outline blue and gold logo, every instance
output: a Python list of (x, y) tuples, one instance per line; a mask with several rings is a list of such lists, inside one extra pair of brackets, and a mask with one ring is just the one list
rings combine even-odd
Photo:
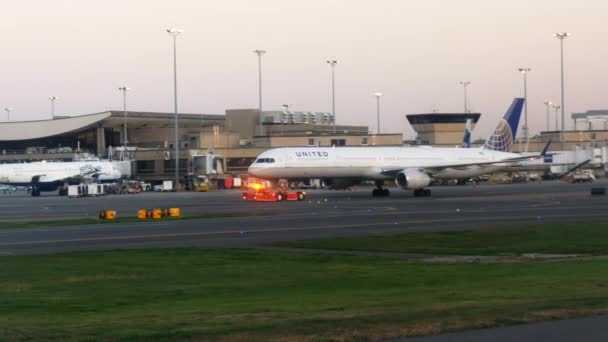
[(502, 119), (497, 127), (487, 141), (484, 148), (491, 150), (507, 152), (507, 151), (511, 151), (513, 144), (513, 135), (510, 127), (508, 123), (503, 119)]

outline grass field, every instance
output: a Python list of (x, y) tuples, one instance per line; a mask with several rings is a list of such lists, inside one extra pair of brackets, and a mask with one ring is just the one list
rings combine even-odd
[(264, 216), (272, 215), (270, 213), (260, 212), (228, 212), (226, 213), (211, 213), (188, 215), (183, 215), (180, 217), (166, 217), (160, 220), (148, 219), (139, 219), (133, 216), (127, 217), (118, 217), (112, 220), (103, 220), (95, 218), (63, 219), (58, 219), (22, 221), (0, 221), (0, 229), (23, 228), (35, 228), (55, 226), (91, 225), (96, 224), (112, 224), (132, 222), (152, 222), (166, 220), (181, 220), (204, 219), (231, 217), (241, 217)]
[(61, 341), (84, 340), (130, 341), (269, 340), (375, 340), (397, 336), (436, 333), (448, 330), (483, 327), (608, 312), (608, 261), (599, 260), (589, 261), (436, 264), (372, 257), (281, 252), (264, 250), (190, 249), (155, 249), (26, 256), (1, 256), (0, 264), (0, 341), (49, 340)]
[(405, 233), (396, 235), (338, 238), (282, 242), (275, 245), (290, 247), (322, 249), (378, 251), (432, 254), (481, 255), (518, 255), (528, 253), (567, 254), (608, 254), (608, 222), (584, 223), (552, 224), (535, 225), (518, 228), (504, 228), (462, 231), (422, 233)]

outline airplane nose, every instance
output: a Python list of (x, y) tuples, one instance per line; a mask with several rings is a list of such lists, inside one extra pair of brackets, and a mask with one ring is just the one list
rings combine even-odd
[(259, 168), (252, 166), (251, 165), (248, 169), (248, 174), (254, 176), (256, 176), (257, 172), (256, 172)]
[(264, 172), (266, 168), (257, 166), (250, 166), (248, 169), (248, 174), (255, 177), (263, 177), (265, 173)]

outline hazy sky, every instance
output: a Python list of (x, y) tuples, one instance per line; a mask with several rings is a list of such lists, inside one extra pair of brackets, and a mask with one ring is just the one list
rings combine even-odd
[(515, 96), (523, 96), (523, 80), (516, 67), (527, 66), (533, 69), (527, 78), (531, 134), (545, 128), (545, 99), (559, 101), (559, 41), (551, 35), (555, 32), (569, 32), (573, 35), (565, 41), (566, 85), (566, 113), (608, 108), (608, 24), (608, 1), (602, 0), (457, 0), (299, 0), (181, 0), (167, 1), (145, 0), (23, 0), (17, 1), (1, 0), (0, 106), (13, 106), (12, 117), (28, 120), (48, 118), (50, 113), (49, 95), (58, 96), (56, 114), (78, 115), (122, 108), (122, 97), (117, 87), (126, 85), (132, 88), (128, 95), (129, 110), (172, 111), (172, 43), (164, 29), (174, 25), (185, 30), (178, 40), (179, 112), (222, 114), (226, 108), (257, 108), (257, 58), (251, 50), (264, 48), (264, 110), (280, 109), (283, 103), (291, 104), (293, 110), (331, 111), (330, 69), (325, 60), (332, 57), (339, 60), (336, 70), (336, 110), (338, 123), (369, 125), (375, 132), (375, 100), (369, 93), (382, 91), (382, 131), (404, 132), (408, 138), (414, 135), (403, 115), (433, 111), (458, 112), (463, 111), (463, 95), (459, 80), (470, 80), (469, 93), (470, 109), (484, 114), (473, 136), (486, 136)]

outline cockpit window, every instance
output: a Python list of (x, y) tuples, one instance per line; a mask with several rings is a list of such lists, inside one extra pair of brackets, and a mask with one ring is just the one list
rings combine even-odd
[(260, 158), (256, 160), (255, 163), (275, 163), (275, 159), (273, 158)]

